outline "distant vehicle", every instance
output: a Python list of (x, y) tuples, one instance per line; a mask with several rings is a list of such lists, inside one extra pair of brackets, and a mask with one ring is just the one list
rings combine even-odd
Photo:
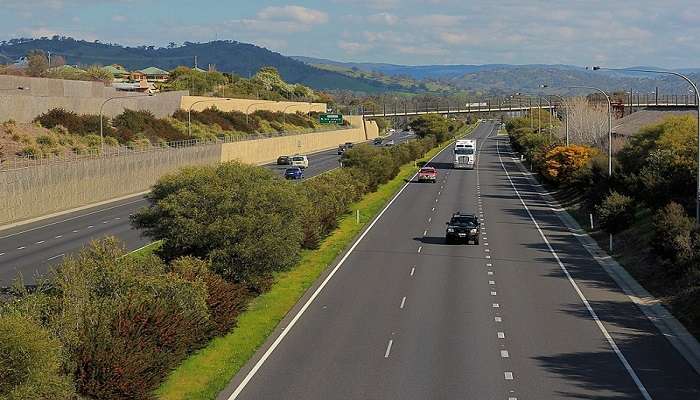
[(390, 133), (394, 133), (397, 131), (393, 128), (392, 128), (390, 129), (389, 130)]
[(474, 169), (476, 156), (476, 140), (457, 140), (453, 151), (454, 155), (453, 167), (456, 169), (464, 168), (469, 169)]
[(303, 172), (301, 168), (297, 167), (292, 167), (290, 168), (286, 168), (284, 174), (285, 179), (291, 180), (295, 180), (302, 179), (303, 177)]
[(352, 148), (354, 144), (351, 142), (347, 142), (343, 145), (345, 145), (346, 149), (350, 149)]
[(291, 156), (287, 156), (283, 155), (284, 156), (279, 156), (277, 160), (277, 165), (290, 165), (291, 162), (290, 157)]
[(445, 224), (447, 225), (446, 232), (446, 243), (450, 244), (454, 242), (464, 241), (468, 244), (471, 240), (475, 245), (479, 245), (480, 223), (474, 214), (468, 214), (460, 212), (455, 212), (450, 221)]
[(337, 154), (340, 155), (344, 154), (344, 153), (346, 150), (346, 146), (341, 144), (341, 145), (338, 146), (338, 149)]
[(421, 182), (428, 182), (435, 183), (437, 178), (437, 171), (435, 168), (431, 167), (422, 167), (418, 173), (418, 181)]
[(309, 162), (307, 156), (303, 155), (296, 155), (291, 157), (291, 161), (289, 165), (297, 167), (304, 169), (309, 167)]
[(381, 137), (378, 137), (374, 139), (373, 142), (374, 145), (381, 145), (383, 140)]
[(393, 146), (395, 144), (394, 140), (390, 139), (391, 140), (388, 140), (384, 142), (384, 146)]

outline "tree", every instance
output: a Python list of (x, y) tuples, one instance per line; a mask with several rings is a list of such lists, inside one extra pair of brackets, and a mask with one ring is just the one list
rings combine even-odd
[(606, 232), (614, 234), (629, 228), (633, 224), (635, 216), (635, 210), (634, 201), (631, 197), (623, 195), (613, 190), (608, 196), (604, 198), (601, 204), (597, 205), (595, 209), (601, 224)]
[(233, 162), (216, 166), (182, 168), (179, 172), (161, 178), (148, 196), (150, 206), (136, 214), (133, 220), (134, 225), (145, 230), (146, 235), (155, 240), (164, 240), (162, 254), (167, 260), (188, 255), (210, 260), (214, 270), (230, 280), (256, 286), (265, 282), (273, 272), (290, 268), (298, 258), (303, 232), (300, 203), (292, 184), (286, 182), (264, 168)]
[[(608, 118), (607, 101), (603, 99), (607, 104), (603, 104), (599, 102), (591, 103), (588, 98), (582, 97), (577, 97), (566, 100), (565, 105), (569, 128), (570, 140), (571, 143), (593, 146), (602, 149), (607, 145), (608, 135)], [(559, 133), (560, 138), (564, 136), (564, 131), (560, 128)]]
[(596, 153), (595, 149), (585, 146), (572, 145), (568, 146), (557, 146), (548, 151), (544, 157), (544, 162), (543, 175), (549, 180), (558, 184), (572, 184), (577, 175), (582, 169), (587, 167), (591, 159)]
[(29, 75), (35, 77), (39, 77), (43, 75), (49, 67), (48, 59), (44, 52), (40, 50), (34, 50), (28, 53), (28, 64), (27, 71)]
[(444, 117), (437, 114), (428, 114), (417, 117), (409, 124), (415, 132), (420, 138), (424, 138), (428, 136), (433, 136), (439, 142), (443, 142), (449, 134), (449, 130), (450, 122)]

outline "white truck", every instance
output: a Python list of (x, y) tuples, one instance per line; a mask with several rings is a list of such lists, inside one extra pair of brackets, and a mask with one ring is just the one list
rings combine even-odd
[(476, 158), (476, 140), (471, 139), (469, 140), (458, 140), (455, 142), (454, 153), (454, 160), (453, 167), (456, 169), (474, 169)]

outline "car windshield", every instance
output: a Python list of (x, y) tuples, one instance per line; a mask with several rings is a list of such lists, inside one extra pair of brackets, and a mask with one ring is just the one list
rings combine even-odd
[(476, 218), (471, 216), (459, 216), (457, 217), (453, 217), (451, 221), (451, 224), (458, 225), (475, 225), (476, 223)]
[(292, 160), (295, 161), (302, 161), (305, 159), (302, 157), (293, 157)]
[(420, 172), (427, 173), (434, 172), (434, 169), (430, 168), (424, 168), (420, 170), (422, 171)]
[(285, 170), (285, 173), (295, 173), (300, 171), (300, 169), (296, 168), (290, 168)]
[(455, 154), (466, 155), (473, 155), (474, 153), (474, 149), (471, 147), (463, 147), (461, 148), (456, 148), (455, 150)]

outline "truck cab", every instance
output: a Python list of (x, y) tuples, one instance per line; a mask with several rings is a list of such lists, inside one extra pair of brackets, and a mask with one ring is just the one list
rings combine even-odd
[(476, 160), (476, 140), (456, 140), (454, 150), (454, 158), (453, 167), (456, 169), (474, 169)]

